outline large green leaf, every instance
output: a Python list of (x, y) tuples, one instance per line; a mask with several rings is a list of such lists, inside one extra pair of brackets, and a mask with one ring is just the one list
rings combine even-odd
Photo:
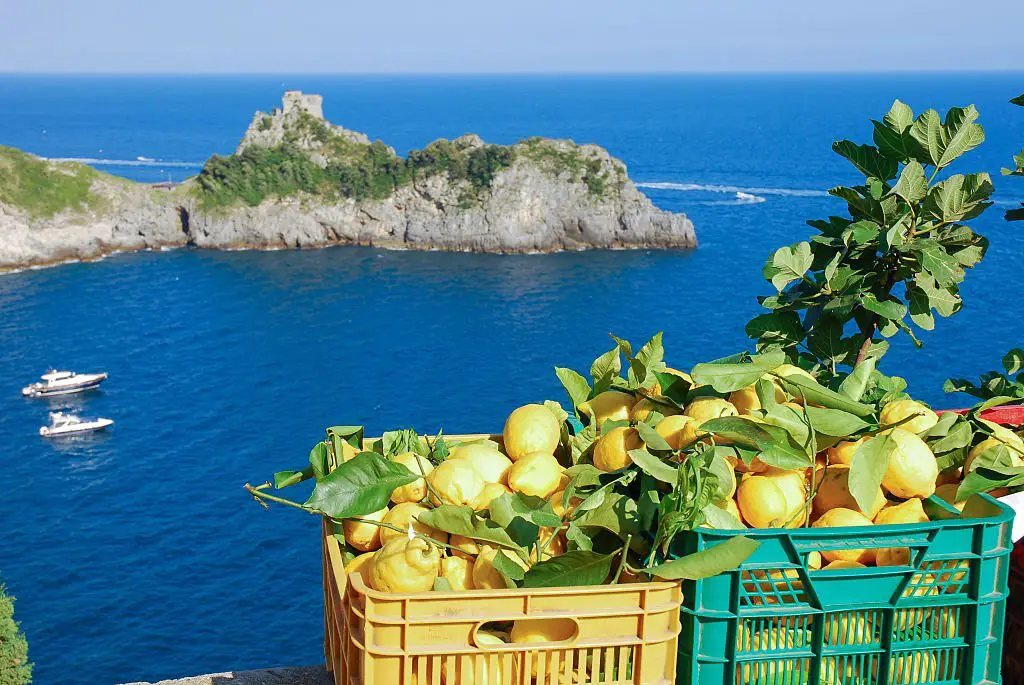
[(747, 335), (752, 338), (757, 339), (763, 344), (769, 345), (774, 344), (785, 346), (797, 344), (802, 340), (805, 334), (799, 316), (794, 312), (769, 312), (757, 316), (748, 323), (745, 330)]
[(526, 588), (559, 587), (601, 585), (605, 582), (610, 574), (614, 556), (583, 550), (570, 551), (537, 564), (524, 574), (522, 586)]
[(737, 536), (711, 548), (649, 568), (644, 569), (647, 573), (658, 578), (674, 580), (696, 580), (711, 577), (736, 568), (745, 561), (759, 548), (761, 543), (744, 536)]
[(676, 467), (672, 466), (653, 455), (645, 448), (629, 450), (628, 454), (633, 463), (645, 473), (659, 481), (671, 484), (676, 484), (678, 477), (678, 473)]
[(859, 401), (863, 396), (876, 365), (876, 361), (874, 357), (869, 357), (855, 367), (853, 371), (840, 383), (839, 389), (839, 393), (845, 397), (853, 401)]
[(695, 366), (692, 371), (692, 377), (695, 383), (709, 385), (716, 391), (722, 393), (727, 393), (747, 387), (755, 382), (769, 370), (765, 367), (750, 363), (703, 363)]
[(938, 112), (933, 109), (929, 109), (919, 115), (910, 130), (911, 137), (915, 140), (928, 161), (933, 165), (937, 165), (942, 156), (943, 150), (943, 127)]
[(967, 174), (969, 175), (958, 174), (950, 176), (934, 186), (929, 192), (924, 205), (924, 217), (943, 223), (953, 223), (970, 219), (976, 217), (992, 203), (987, 201), (994, 190), (988, 173)]
[(894, 299), (887, 299), (881, 300), (873, 293), (867, 292), (862, 295), (861, 303), (864, 308), (886, 319), (893, 320), (898, 320), (903, 318), (907, 312), (906, 306)]
[(577, 407), (589, 398), (591, 391), (590, 385), (584, 377), (575, 371), (571, 369), (560, 367), (555, 367), (555, 371), (556, 375), (568, 394), (573, 404), (573, 408)]
[(637, 535), (640, 530), (636, 503), (631, 499), (620, 493), (612, 491), (607, 493), (599, 506), (583, 513), (574, 520), (575, 525), (580, 528), (600, 528), (613, 533), (622, 539), (630, 535)]
[(702, 423), (699, 430), (703, 432), (710, 433), (719, 438), (723, 438), (742, 446), (760, 449), (771, 441), (771, 435), (758, 423), (747, 417), (735, 416), (715, 418), (707, 420)]
[(308, 508), (336, 519), (342, 519), (370, 514), (382, 509), (387, 505), (394, 490), (415, 481), (420, 477), (401, 464), (389, 460), (374, 452), (361, 452), (350, 460), (339, 465), (329, 474), (318, 480), (312, 494), (305, 504)]
[(789, 282), (803, 278), (814, 262), (810, 244), (805, 241), (792, 246), (782, 247), (777, 250), (764, 268), (765, 277), (769, 279), (777, 289), (781, 292)]
[(417, 516), (417, 520), (426, 525), (451, 534), (460, 535), (475, 540), (491, 544), (497, 547), (522, 552), (520, 546), (515, 543), (504, 529), (495, 522), (481, 517), (468, 506), (459, 506), (445, 504), (422, 513)]
[(895, 177), (898, 169), (898, 164), (896, 159), (884, 156), (874, 146), (857, 144), (847, 140), (833, 142), (833, 151), (847, 159), (862, 173), (867, 177), (887, 181)]
[(274, 488), (281, 489), (299, 483), (314, 477), (313, 467), (311, 465), (302, 471), (282, 471), (274, 473)]
[(942, 141), (942, 150), (938, 163), (938, 167), (945, 167), (958, 157), (981, 144), (985, 139), (984, 131), (980, 125), (974, 123), (979, 115), (973, 104), (965, 108), (954, 107), (949, 109), (944, 123)]
[(848, 476), (848, 488), (862, 511), (871, 511), (876, 501), (878, 490), (889, 465), (891, 456), (899, 447), (887, 432), (870, 438), (859, 446), (853, 457)]
[(925, 197), (928, 189), (928, 185), (924, 170), (921, 164), (915, 160), (910, 160), (901, 172), (898, 180), (891, 192), (912, 203), (919, 201)]
[(776, 379), (788, 393), (794, 396), (805, 398), (806, 402), (828, 408), (842, 410), (863, 418), (872, 414), (873, 410), (871, 406), (854, 401), (843, 395), (831, 390), (808, 378), (801, 376), (785, 376), (777, 375)]
[(869, 427), (869, 424), (856, 415), (840, 410), (806, 405), (805, 410), (815, 431), (829, 436), (844, 437), (852, 435)]

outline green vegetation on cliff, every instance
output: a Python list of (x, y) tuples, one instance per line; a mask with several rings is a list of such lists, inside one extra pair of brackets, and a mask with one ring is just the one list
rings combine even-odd
[(28, 647), (24, 635), (20, 632), (18, 624), (14, 620), (14, 598), (6, 594), (5, 587), (0, 584), (0, 685), (26, 685), (31, 682), (32, 666), (28, 661)]
[(66, 163), (55, 165), (13, 148), (0, 146), (0, 203), (8, 204), (24, 210), (33, 217), (50, 217), (61, 211), (94, 208), (100, 200), (89, 189), (98, 172), (84, 164)]
[(396, 155), (382, 142), (376, 141), (368, 145), (333, 136), (324, 127), (326, 144), (320, 153), (327, 161), (322, 166), (292, 138), (273, 148), (249, 146), (239, 154), (227, 157), (215, 156), (208, 161), (197, 178), (197, 193), (205, 209), (212, 209), (242, 203), (254, 206), (268, 198), (289, 196), (301, 193), (329, 197), (380, 200), (391, 196), (395, 190), (414, 180), (445, 172), (451, 181), (468, 181), (471, 197), (490, 186), (495, 174), (512, 163), (513, 155), (510, 148), (492, 145), (469, 149), (458, 147), (449, 141), (436, 141), (422, 150), (413, 150), (406, 160)]
[[(617, 166), (615, 179), (605, 170), (600, 159), (587, 156), (577, 147), (568, 148), (537, 138), (512, 146), (467, 143), (461, 140), (439, 140), (402, 158), (380, 141), (367, 144), (339, 134), (323, 121), (304, 113), (285, 132), (282, 143), (272, 147), (249, 145), (238, 155), (211, 157), (197, 178), (196, 192), (203, 207), (209, 210), (240, 204), (256, 206), (266, 199), (304, 194), (333, 198), (381, 200), (390, 197), (397, 189), (414, 181), (444, 173), (451, 182), (465, 182), (467, 186), (460, 197), (460, 206), (469, 206), (492, 184), (496, 175), (515, 161), (517, 155), (522, 154), (544, 170), (557, 176), (566, 171), (574, 181), (585, 183), (591, 195), (601, 198), (610, 187), (621, 187), (625, 174)], [(271, 127), (261, 120), (259, 130)]]

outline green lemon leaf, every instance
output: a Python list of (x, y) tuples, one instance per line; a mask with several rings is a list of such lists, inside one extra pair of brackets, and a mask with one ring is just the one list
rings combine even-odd
[(556, 375), (568, 394), (575, 409), (589, 398), (591, 391), (591, 386), (583, 376), (571, 369), (559, 367), (555, 367), (555, 371)]
[(876, 363), (876, 358), (869, 357), (855, 367), (853, 371), (840, 383), (839, 389), (839, 393), (848, 399), (857, 402), (862, 398), (867, 387), (868, 382), (875, 369)]
[(527, 588), (558, 587), (600, 585), (604, 583), (610, 574), (614, 555), (601, 554), (586, 550), (570, 551), (537, 564), (524, 574), (522, 587)]
[(394, 490), (415, 481), (420, 477), (401, 464), (393, 462), (374, 452), (361, 452), (350, 460), (339, 464), (335, 470), (318, 480), (312, 494), (305, 504), (308, 508), (336, 519), (342, 519), (370, 514), (382, 509), (387, 505)]
[(491, 520), (482, 518), (468, 506), (458, 506), (445, 504), (422, 513), (417, 516), (417, 520), (426, 525), (451, 534), (460, 535), (471, 539), (490, 544), (497, 547), (521, 552), (522, 548), (514, 542), (504, 528)]
[(281, 489), (299, 483), (314, 477), (314, 471), (312, 465), (301, 471), (282, 471), (274, 473), (274, 488)]
[(327, 441), (322, 441), (313, 446), (309, 454), (309, 461), (315, 477), (320, 480), (330, 472), (332, 461), (330, 451), (330, 443)]
[(767, 369), (757, 364), (745, 363), (703, 363), (694, 366), (692, 374), (695, 383), (709, 385), (716, 391), (720, 393), (727, 393), (747, 387), (755, 382), (766, 373)]
[(643, 472), (660, 481), (674, 485), (677, 481), (678, 477), (678, 469), (670, 465), (648, 452), (646, 448), (637, 449), (629, 450), (628, 454), (635, 465), (639, 467)]
[(887, 181), (897, 176), (898, 164), (896, 160), (882, 155), (877, 147), (866, 145), (859, 145), (847, 140), (833, 142), (832, 150), (852, 163), (857, 169), (867, 177), (883, 181)]
[(853, 456), (848, 477), (848, 487), (862, 511), (870, 511), (875, 501), (880, 484), (889, 465), (891, 456), (898, 447), (896, 442), (886, 433), (871, 438), (860, 445)]
[(828, 408), (842, 410), (863, 418), (872, 414), (873, 410), (871, 406), (854, 401), (843, 395), (831, 390), (808, 378), (801, 376), (791, 376), (787, 377), (779, 375), (776, 379), (788, 393), (796, 397), (802, 397), (809, 403)]
[(869, 427), (869, 424), (854, 414), (840, 410), (806, 405), (805, 410), (815, 431), (829, 436), (844, 437), (852, 435)]
[(643, 570), (649, 574), (659, 578), (673, 580), (696, 580), (711, 577), (736, 568), (745, 561), (759, 548), (761, 543), (744, 536), (737, 536), (708, 549)]
[(521, 566), (514, 561), (502, 551), (500, 549), (496, 554), (493, 560), (493, 566), (504, 578), (508, 587), (511, 588), (517, 587), (517, 581), (522, 581), (525, 576), (525, 572)]
[(575, 525), (580, 528), (600, 528), (608, 531), (623, 539), (630, 535), (638, 535), (640, 530), (637, 506), (633, 500), (620, 493), (612, 491), (605, 495), (600, 505), (583, 513), (574, 520)]
[(663, 437), (658, 434), (655, 429), (646, 423), (639, 423), (636, 427), (640, 437), (644, 442), (648, 448), (657, 452), (671, 452), (672, 448)]
[(713, 503), (707, 505), (703, 510), (705, 521), (704, 525), (708, 527), (720, 530), (739, 530), (746, 529), (746, 526), (738, 519), (734, 515), (717, 505)]
[(433, 590), (436, 592), (449, 592), (454, 591), (450, 584), (447, 578), (441, 577), (436, 577), (434, 580)]

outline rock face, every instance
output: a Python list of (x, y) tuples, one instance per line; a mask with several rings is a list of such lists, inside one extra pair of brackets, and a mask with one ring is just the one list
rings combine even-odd
[[(18, 208), (0, 203), (0, 270), (77, 258), (94, 258), (113, 251), (192, 245), (204, 248), (303, 248), (343, 244), (397, 248), (492, 252), (540, 252), (594, 248), (691, 248), (697, 246), (692, 224), (684, 215), (660, 211), (628, 180), (624, 165), (599, 146), (537, 139), (512, 146), (512, 162), (495, 173), (483, 190), (443, 172), (419, 177), (396, 188), (387, 199), (356, 199), (303, 194), (269, 198), (252, 207), (242, 203), (206, 210), (192, 180), (173, 189), (152, 187), (98, 174), (90, 190), (102, 200), (91, 204), (94, 209), (68, 210), (47, 218), (33, 217)], [(279, 146), (290, 130), (289, 143), (300, 146), (317, 165), (326, 166), (329, 153), (320, 136), (295, 136), (295, 123), (302, 117), (321, 120), (320, 97), (293, 93), (286, 94), (283, 107), (270, 114), (257, 112), (239, 148)], [(331, 133), (359, 146), (370, 143), (364, 135), (322, 122)], [(477, 136), (463, 136), (450, 144), (466, 152), (485, 145)], [(606, 180), (597, 194), (580, 171), (580, 164)], [(577, 160), (575, 167), (551, 162), (560, 159)]]
[(178, 201), (182, 197), (178, 193), (106, 177), (95, 180), (90, 191), (100, 199), (99, 208), (92, 210), (69, 210), (45, 218), (35, 217), (16, 207), (0, 203), (0, 271), (26, 266), (50, 264), (75, 259), (94, 259), (112, 252), (183, 246), (189, 243), (186, 220), (188, 211)]

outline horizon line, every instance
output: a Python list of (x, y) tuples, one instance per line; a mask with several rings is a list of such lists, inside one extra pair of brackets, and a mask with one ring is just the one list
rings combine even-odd
[(760, 76), (865, 75), (968, 75), (972, 74), (1003, 75), (1024, 74), (1024, 68), (966, 69), (887, 69), (868, 70), (854, 69), (820, 69), (736, 70), (728, 69), (686, 70), (550, 71), (546, 70), (526, 71), (339, 71), (116, 71), (99, 70), (79, 71), (37, 71), (7, 70), (0, 68), (0, 76), (75, 77), (107, 76), (162, 77), (180, 76), (197, 77), (275, 77), (279, 76), (300, 77), (378, 77), (439, 76), (462, 77), (529, 76), (535, 77), (548, 76), (600, 77), (605, 76)]

